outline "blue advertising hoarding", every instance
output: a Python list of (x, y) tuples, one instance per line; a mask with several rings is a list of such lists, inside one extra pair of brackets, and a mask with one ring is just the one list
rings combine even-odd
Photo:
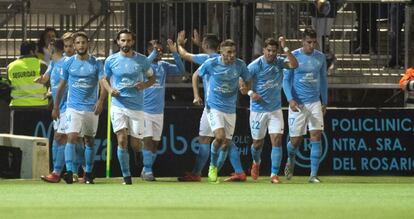
[[(414, 165), (414, 109), (371, 109), (329, 109), (325, 117), (325, 127), (322, 139), (322, 157), (320, 165), (320, 175), (413, 175)], [(175, 107), (165, 109), (164, 129), (157, 159), (154, 165), (154, 171), (157, 176), (179, 176), (185, 171), (190, 171), (194, 163), (195, 155), (198, 151), (198, 144), (197, 140), (199, 121), (202, 112), (202, 108), (190, 107)], [(49, 111), (16, 111), (14, 129), (15, 134), (49, 137), (53, 135)], [(239, 148), (243, 167), (247, 173), (251, 164), (250, 147), (251, 143), (250, 130), (248, 121), (249, 113), (248, 109), (239, 108), (237, 112), (237, 119), (236, 128), (233, 140)], [(106, 150), (106, 111), (100, 117), (99, 127), (95, 142), (95, 172), (97, 176), (104, 176), (105, 172)], [(297, 155), (297, 166), (295, 170), (295, 175), (309, 175), (309, 158), (310, 148), (309, 139), (306, 138)], [(270, 140), (266, 136), (265, 147), (262, 154), (261, 176), (270, 174)], [(121, 176), (115, 152), (111, 155), (111, 176)], [(232, 169), (228, 160), (220, 174), (227, 175), (231, 173)], [(288, 139), (288, 133), (285, 133), (283, 144), (284, 148), (284, 156), (281, 169), (283, 169), (286, 158), (286, 151), (285, 146)], [(138, 176), (141, 167), (135, 165), (132, 158), (131, 162), (134, 176)], [(116, 138), (113, 133), (112, 140), (112, 151), (116, 150)], [(287, 113), (284, 109), (284, 118), (287, 119)], [(206, 175), (208, 166), (203, 170)]]

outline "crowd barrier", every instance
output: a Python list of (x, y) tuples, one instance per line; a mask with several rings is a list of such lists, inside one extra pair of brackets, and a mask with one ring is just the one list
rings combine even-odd
[[(320, 163), (320, 175), (399, 175), (404, 176), (413, 175), (414, 165), (414, 109), (398, 108), (380, 109), (368, 108), (360, 109), (329, 109), (325, 117), (325, 126), (322, 139), (322, 157)], [(200, 117), (202, 112), (202, 108), (192, 107), (170, 107), (165, 110), (164, 130), (156, 161), (154, 165), (155, 176), (179, 176), (185, 171), (189, 171), (193, 166), (198, 148), (197, 137)], [(15, 111), (15, 134), (45, 137), (50, 137), (53, 133), (49, 111)], [(235, 133), (233, 139), (239, 150), (244, 170), (248, 172), (252, 161), (250, 153), (251, 138), (248, 119), (250, 110), (240, 107), (237, 111), (237, 120)], [(95, 143), (95, 172), (97, 176), (105, 177), (105, 169), (107, 146), (107, 120), (106, 111), (101, 115)], [(309, 175), (309, 158), (310, 148), (309, 139), (305, 138), (304, 144), (301, 148), (297, 157), (297, 166), (294, 174), (301, 175)], [(266, 175), (270, 174), (270, 141), (267, 136), (262, 156), (261, 174)], [(111, 176), (120, 176), (120, 170), (116, 155), (116, 137), (112, 133), (111, 140)], [(288, 139), (287, 127), (285, 127), (285, 135), (283, 139), (283, 168), (286, 158), (286, 150), (285, 146)], [(232, 172), (230, 164), (227, 160), (220, 174), (227, 175)], [(131, 156), (132, 174), (138, 176), (141, 167), (136, 167)], [(287, 125), (287, 111), (284, 109), (285, 126)], [(207, 165), (202, 173), (207, 174)]]

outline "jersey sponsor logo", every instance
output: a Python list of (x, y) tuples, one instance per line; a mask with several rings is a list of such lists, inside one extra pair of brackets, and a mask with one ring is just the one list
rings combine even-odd
[(77, 88), (92, 88), (93, 86), (92, 84), (88, 83), (89, 82), (85, 79), (79, 79), (73, 83), (72, 87)]
[(132, 80), (124, 77), (124, 79), (123, 77), (119, 83), (118, 87), (121, 89), (126, 88), (131, 88), (135, 86), (135, 82)]
[(305, 73), (303, 77), (300, 80), (300, 82), (309, 83), (317, 83), (317, 79), (313, 77), (315, 76), (314, 75), (311, 71), (310, 73)]
[(264, 83), (264, 84), (259, 86), (259, 89), (265, 90), (274, 88), (278, 88), (280, 87), (281, 89), (281, 85), (280, 85), (277, 80), (273, 79), (271, 80), (269, 80)]
[(229, 84), (225, 83), (223, 85), (219, 87), (215, 87), (214, 90), (214, 91), (222, 93), (232, 93), (233, 91), (233, 90)]

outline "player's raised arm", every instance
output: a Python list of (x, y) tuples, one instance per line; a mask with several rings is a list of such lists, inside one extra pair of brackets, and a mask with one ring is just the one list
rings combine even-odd
[(183, 74), (185, 71), (184, 63), (182, 61), (177, 48), (176, 43), (175, 43), (170, 39), (168, 39), (167, 42), (167, 47), (172, 54), (173, 58), (174, 58), (175, 64), (167, 63), (166, 67), (167, 73), (168, 74)]
[(183, 30), (184, 31), (180, 31), (177, 36), (177, 51), (180, 55), (185, 61), (193, 62), (192, 58), (193, 56), (193, 54), (187, 51), (184, 47), (187, 40), (185, 37), (185, 31)]
[(293, 69), (298, 67), (298, 63), (296, 58), (295, 58), (291, 52), (291, 51), (286, 45), (286, 41), (285, 37), (281, 36), (279, 39), (280, 45), (283, 50), (284, 53), (287, 57), (288, 62), (285, 62), (285, 68), (289, 68)]

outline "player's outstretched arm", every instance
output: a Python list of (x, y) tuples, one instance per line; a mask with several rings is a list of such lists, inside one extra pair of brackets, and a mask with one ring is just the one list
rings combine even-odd
[(175, 62), (175, 64), (167, 63), (166, 64), (166, 70), (167, 74), (181, 74), (185, 73), (185, 69), (184, 64), (178, 52), (177, 45), (178, 44), (174, 43), (171, 39), (168, 39), (167, 42), (167, 46), (170, 52), (171, 52)]
[(201, 39), (200, 35), (197, 30), (198, 29), (194, 29), (193, 32), (192, 38), (192, 42), (193, 44), (199, 46), (197, 47), (201, 47)]
[(184, 47), (187, 40), (185, 37), (185, 31), (180, 31), (177, 36), (177, 50), (181, 57), (186, 61), (193, 62), (192, 56), (195, 55), (187, 51)]

